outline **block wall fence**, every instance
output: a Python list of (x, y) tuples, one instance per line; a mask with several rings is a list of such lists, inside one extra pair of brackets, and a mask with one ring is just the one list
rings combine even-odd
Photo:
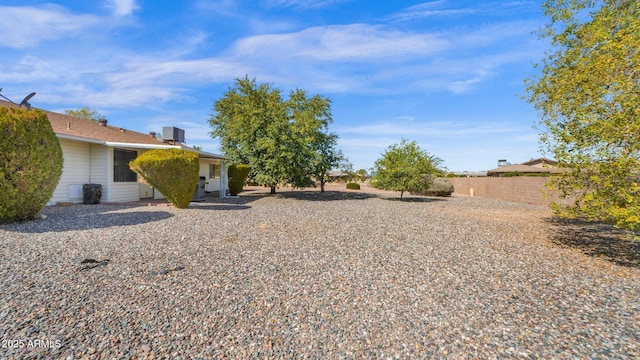
[(570, 200), (562, 199), (555, 195), (549, 195), (546, 199), (544, 194), (548, 192), (545, 185), (550, 179), (549, 177), (538, 177), (521, 176), (517, 177), (477, 177), (455, 178), (448, 178), (452, 183), (454, 187), (454, 194), (476, 196), (523, 203), (541, 206), (548, 206), (551, 202), (555, 202), (565, 204), (570, 204)]

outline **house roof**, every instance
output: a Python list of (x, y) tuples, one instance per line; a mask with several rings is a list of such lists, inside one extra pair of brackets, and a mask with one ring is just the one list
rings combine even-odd
[(557, 164), (557, 161), (545, 158), (535, 158), (537, 159), (532, 159), (528, 161), (521, 164), (522, 165), (526, 165), (533, 166), (542, 164), (547, 165), (553, 166)]
[(495, 173), (507, 173), (511, 172), (532, 173), (548, 172), (552, 169), (545, 169), (543, 168), (520, 164), (512, 164), (514, 165), (509, 165), (490, 170), (487, 172), (488, 174)]
[[(98, 143), (110, 146), (120, 146), (136, 148), (176, 148), (185, 149), (197, 152), (201, 158), (223, 159), (224, 157), (216, 154), (200, 151), (181, 145), (170, 145), (152, 135), (138, 132), (119, 127), (106, 124), (102, 125), (96, 121), (84, 119), (40, 109), (37, 109), (46, 113), (54, 131), (59, 138), (63, 138), (87, 142)], [(0, 100), (0, 106), (7, 107), (18, 108), (18, 106), (6, 101)]]
[[(96, 121), (78, 118), (45, 110), (38, 109), (46, 113), (53, 129), (56, 134), (103, 141), (104, 142), (111, 142), (141, 144), (162, 145), (166, 145), (163, 141), (149, 135), (134, 131), (110, 125), (103, 126)], [(3, 100), (0, 105), (8, 107), (17, 107), (17, 106)]]
[(537, 159), (533, 159), (524, 163), (520, 164), (516, 164), (499, 167), (491, 170), (487, 170), (487, 175), (490, 176), (493, 174), (510, 173), (514, 172), (525, 173), (550, 173), (555, 174), (564, 172), (564, 170), (559, 168), (555, 167), (556, 161), (543, 158), (539, 158)]

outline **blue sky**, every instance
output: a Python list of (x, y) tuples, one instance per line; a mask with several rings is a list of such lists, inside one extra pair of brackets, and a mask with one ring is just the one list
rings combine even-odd
[(257, 0), (199, 0), (189, 1), (147, 0), (63, 1), (52, 2), (3, 0), (0, 10), (0, 81), (2, 94), (17, 102), (33, 90), (38, 94), (30, 101), (33, 106), (58, 112), (88, 106), (105, 115), (110, 124), (143, 132), (160, 131), (164, 125), (185, 128), (187, 144), (202, 146), (204, 150), (219, 153), (218, 141), (210, 138), (208, 122), (214, 104), (236, 79), (247, 75), (261, 83), (271, 83), (286, 94), (295, 87), (331, 98), (334, 123), (330, 128), (340, 136), (339, 146), (356, 168), (370, 168), (388, 146), (404, 139), (417, 141), (422, 148), (444, 160), (444, 166), (453, 171), (495, 169), (498, 158), (518, 163), (540, 156), (536, 129), (537, 116), (532, 106), (520, 98), (525, 94), (523, 80), (533, 73), (532, 65), (543, 57), (547, 44), (532, 33), (546, 24), (538, 1), (489, 0), (483, 1)]

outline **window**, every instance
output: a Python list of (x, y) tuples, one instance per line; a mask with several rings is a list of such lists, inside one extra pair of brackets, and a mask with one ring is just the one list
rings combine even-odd
[(220, 178), (220, 165), (218, 164), (210, 164), (209, 167), (209, 178), (212, 179)]
[(120, 149), (114, 149), (114, 182), (137, 182), (137, 174), (129, 168), (129, 162), (137, 158), (137, 151), (132, 151)]

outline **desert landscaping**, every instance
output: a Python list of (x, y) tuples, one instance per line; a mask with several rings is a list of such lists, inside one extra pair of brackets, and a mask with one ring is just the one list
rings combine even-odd
[(331, 184), (326, 191), (279, 189), (276, 196), (259, 187), (248, 188), (238, 199), (209, 198), (182, 210), (163, 203), (54, 206), (44, 208), (45, 219), (0, 226), (0, 243), (4, 255), (0, 267), (0, 319), (1, 357), (10, 359), (207, 358), (604, 358), (631, 359), (640, 357), (640, 260), (638, 243), (623, 240), (625, 234), (600, 224), (579, 224), (555, 220), (549, 208), (469, 196), (437, 197), (408, 196), (400, 202), (398, 194), (364, 187), (358, 191)]

